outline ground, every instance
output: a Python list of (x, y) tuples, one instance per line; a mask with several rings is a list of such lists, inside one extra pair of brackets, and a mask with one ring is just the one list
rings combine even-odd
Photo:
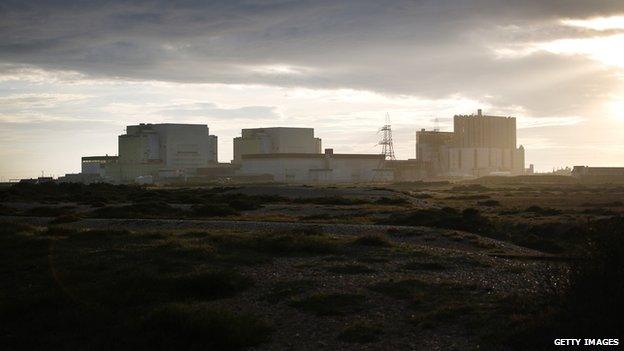
[(624, 188), (616, 186), (584, 186), (576, 184), (476, 184), (414, 183), (377, 186), (320, 187), (273, 185), (208, 186), (189, 188), (147, 188), (96, 186), (19, 186), (0, 190), (1, 237), (0, 328), (0, 346), (4, 349), (58, 348), (63, 349), (215, 349), (371, 350), (410, 349), (421, 350), (518, 349), (522, 342), (514, 331), (529, 322), (551, 293), (565, 288), (570, 261), (577, 260), (583, 229), (592, 222), (624, 212)]

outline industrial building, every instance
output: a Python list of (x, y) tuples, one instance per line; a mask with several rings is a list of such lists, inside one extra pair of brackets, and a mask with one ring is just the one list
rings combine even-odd
[(417, 160), (424, 169), (429, 177), (475, 177), (493, 174), (505, 174), (514, 175), (524, 173), (524, 146), (516, 147), (516, 119), (512, 117), (493, 116), (483, 115), (480, 108), (476, 115), (454, 115), (454, 132), (427, 131), (423, 130), (416, 133)]
[(86, 156), (81, 158), (81, 174), (86, 175), (96, 175), (104, 179), (106, 170), (106, 165), (110, 163), (114, 163), (118, 162), (118, 156), (110, 156), (106, 155), (104, 156)]
[(233, 139), (233, 163), (240, 164), (244, 155), (296, 153), (299, 154), (320, 154), (322, 149), (321, 139), (314, 136), (314, 128), (308, 128), (274, 127), (270, 128), (264, 128), (242, 129), (241, 136)]
[(177, 177), (196, 174), (198, 169), (210, 167), (218, 164), (217, 153), (217, 137), (209, 134), (208, 126), (204, 124), (175, 124), (171, 123), (157, 124), (142, 124), (127, 126), (125, 134), (118, 136), (118, 156), (87, 156), (82, 158), (81, 173), (77, 175), (66, 175), (67, 181), (74, 181), (91, 182), (95, 179), (116, 183), (135, 182), (138, 178), (145, 179), (160, 179), (170, 177)]
[(624, 183), (624, 167), (598, 167), (578, 166), (574, 166), (571, 172), (572, 176), (584, 182), (594, 183), (592, 182), (601, 183)]
[(240, 173), (246, 175), (271, 175), (274, 181), (290, 183), (348, 183), (389, 181), (393, 179), (392, 170), (384, 168), (385, 156), (381, 154), (334, 154), (332, 149), (326, 149), (324, 153), (280, 153), (246, 154), (242, 155)]

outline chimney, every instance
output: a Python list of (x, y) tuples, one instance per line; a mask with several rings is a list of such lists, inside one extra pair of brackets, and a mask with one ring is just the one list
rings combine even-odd
[(482, 116), (482, 110), (480, 109), (478, 109), (478, 114), (477, 114), (479, 117)]

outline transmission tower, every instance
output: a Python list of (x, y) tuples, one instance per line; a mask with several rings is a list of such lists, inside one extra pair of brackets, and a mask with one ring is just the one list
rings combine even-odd
[(387, 112), (386, 117), (386, 122), (384, 126), (380, 129), (378, 133), (382, 133), (382, 136), (378, 144), (382, 146), (382, 150), (381, 154), (385, 157), (386, 160), (396, 160), (393, 146), (392, 133), (389, 114)]

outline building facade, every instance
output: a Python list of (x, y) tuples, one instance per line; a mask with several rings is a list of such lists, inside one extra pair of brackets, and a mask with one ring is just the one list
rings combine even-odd
[(241, 163), (243, 155), (294, 153), (300, 153), (321, 154), (321, 139), (314, 136), (314, 128), (309, 128), (271, 127), (273, 128), (266, 128), (242, 129), (241, 136), (233, 139), (233, 163)]
[(493, 174), (505, 174), (512, 175), (523, 174), (525, 161), (524, 157), (525, 151), (523, 146), (517, 147), (516, 132), (516, 119), (512, 117), (493, 116), (483, 115), (481, 109), (476, 115), (454, 115), (454, 132), (423, 131), (417, 132), (417, 159), (420, 165), (427, 170), (427, 174), (432, 177), (478, 177)]
[(217, 163), (217, 137), (209, 134), (208, 126), (204, 124), (143, 124), (127, 126), (126, 133), (118, 137), (118, 149), (119, 155), (116, 163), (105, 164), (105, 179), (114, 182), (134, 182), (138, 177), (155, 177), (196, 173), (197, 169), (208, 167)]
[(380, 182), (392, 180), (392, 170), (384, 168), (385, 156), (378, 154), (334, 154), (332, 149), (327, 149), (324, 154), (316, 153), (283, 153), (261, 154), (250, 154), (242, 155), (240, 173), (244, 175), (271, 175), (274, 181), (290, 183), (347, 183), (370, 182)]

